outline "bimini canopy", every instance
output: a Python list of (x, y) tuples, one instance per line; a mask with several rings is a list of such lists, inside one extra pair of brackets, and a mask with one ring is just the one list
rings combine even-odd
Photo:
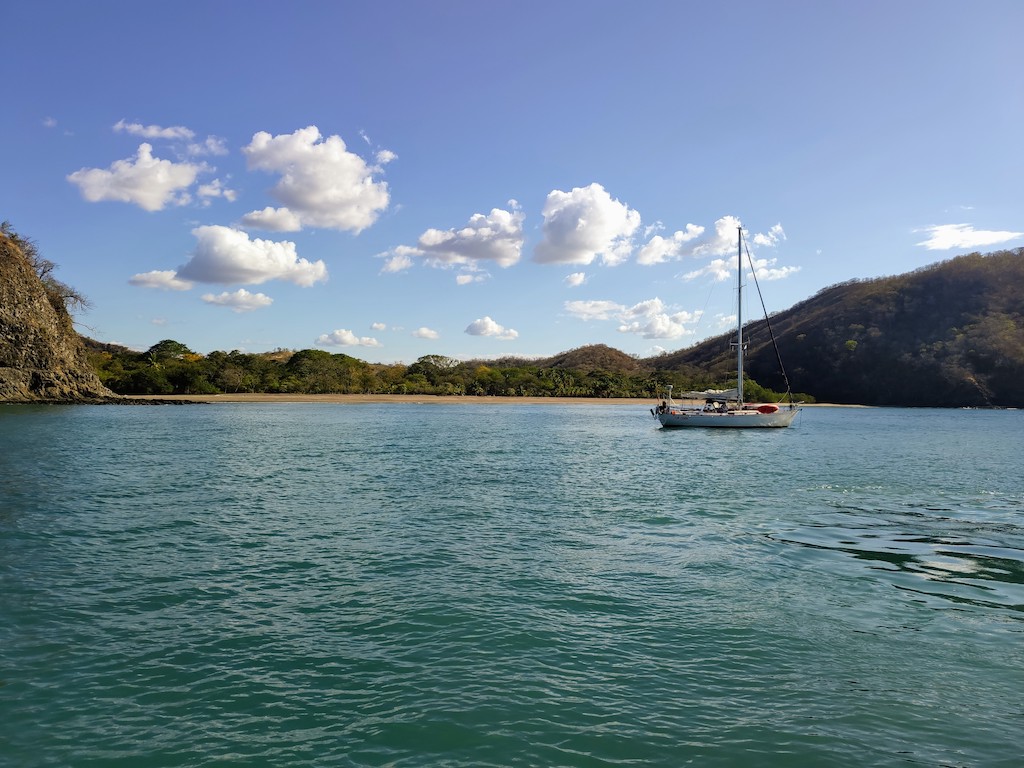
[(681, 393), (677, 396), (683, 399), (696, 399), (715, 402), (737, 401), (738, 397), (738, 389), (721, 390), (690, 391)]

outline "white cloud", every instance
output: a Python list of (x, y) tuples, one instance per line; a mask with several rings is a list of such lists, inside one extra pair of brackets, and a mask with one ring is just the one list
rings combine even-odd
[(627, 259), (632, 251), (631, 238), (641, 223), (640, 214), (611, 197), (600, 184), (593, 183), (587, 187), (574, 189), (570, 192), (554, 190), (548, 194), (543, 210), (543, 240), (535, 247), (534, 260), (541, 263), (576, 264), (590, 265), (599, 256), (606, 265), (615, 265)]
[(447, 230), (429, 229), (419, 238), (418, 245), (419, 249), (428, 262), (435, 261), (443, 265), (462, 264), (472, 264), (482, 261), (492, 261), (502, 267), (509, 267), (519, 260), (523, 243), (523, 215), (513, 200), (510, 205), (511, 211), (495, 208), (488, 215), (474, 214), (466, 226), (458, 230), (451, 229)]
[(148, 211), (162, 210), (167, 204), (184, 205), (192, 199), (186, 191), (195, 181), (198, 174), (208, 169), (204, 164), (178, 163), (153, 157), (151, 144), (143, 143), (139, 147), (135, 158), (115, 161), (108, 170), (93, 168), (83, 168), (67, 176), (68, 181), (78, 186), (83, 197), (90, 202), (110, 200), (132, 203)]
[(375, 322), (370, 325), (372, 330), (379, 331), (383, 331), (387, 329), (387, 324), (380, 322)]
[(758, 233), (753, 236), (753, 244), (756, 246), (775, 247), (780, 240), (785, 240), (786, 236), (781, 224), (776, 224), (770, 229), (768, 233)]
[[(466, 226), (458, 229), (441, 230), (432, 228), (427, 230), (419, 237), (417, 246), (398, 246), (389, 252), (391, 259), (383, 271), (394, 272), (411, 266), (413, 257), (422, 258), (427, 266), (438, 268), (462, 267), (474, 272), (483, 262), (492, 262), (503, 268), (511, 266), (519, 261), (524, 240), (523, 227), (524, 217), (516, 201), (512, 200), (509, 204), (509, 210), (494, 208), (488, 215), (478, 213), (471, 216)], [(471, 278), (459, 282), (463, 283), (476, 281)]]
[(767, 259), (753, 258), (753, 264), (757, 279), (761, 281), (772, 281), (786, 278), (800, 271), (801, 267), (791, 267), (793, 266), (779, 267), (775, 266), (777, 259)]
[(691, 326), (697, 322), (701, 316), (702, 312), (672, 311), (657, 297), (629, 307), (615, 302), (600, 300), (565, 302), (564, 309), (573, 316), (584, 321), (602, 321), (613, 320), (618, 321), (618, 332), (635, 334), (648, 339), (676, 339), (693, 333)]
[(969, 249), (999, 244), (1024, 237), (1024, 232), (980, 230), (975, 230), (971, 224), (949, 224), (928, 227), (914, 232), (925, 232), (929, 235), (927, 239), (916, 244), (930, 250), (946, 250), (956, 248)]
[[(710, 277), (716, 282), (722, 282), (734, 276), (735, 268), (735, 260), (718, 258), (713, 260), (703, 267), (684, 274), (682, 279), (689, 280), (706, 276)], [(775, 267), (777, 259), (752, 258), (757, 279), (761, 281), (772, 281), (786, 278), (800, 271), (801, 267), (795, 266)], [(749, 265), (745, 264), (748, 276), (750, 274)]]
[(205, 283), (234, 284), (258, 284), (277, 278), (307, 287), (328, 277), (324, 261), (311, 262), (298, 256), (294, 242), (250, 239), (246, 232), (222, 226), (212, 225), (199, 227), (191, 231), (199, 242), (190, 259), (177, 273), (179, 278)]
[(247, 225), (269, 229), (287, 212), (304, 226), (334, 229), (358, 233), (372, 224), (389, 203), (389, 194), (386, 182), (373, 180), (380, 167), (368, 165), (361, 157), (347, 150), (345, 142), (337, 135), (323, 138), (315, 125), (291, 133), (274, 136), (266, 132), (257, 132), (244, 150), (249, 168), (281, 174), (270, 193), (285, 206), (278, 211), (277, 217), (266, 215), (269, 209), (247, 215), (242, 221)]
[(654, 235), (639, 251), (637, 257), (637, 263), (643, 265), (650, 265), (680, 259), (689, 254), (690, 244), (704, 233), (704, 227), (693, 224), (687, 224), (685, 231), (676, 231), (670, 238), (665, 238), (659, 235)]
[(719, 258), (713, 260), (701, 268), (694, 270), (683, 275), (683, 279), (690, 280), (700, 277), (709, 276), (716, 282), (722, 282), (729, 278), (734, 269), (735, 261)]
[(715, 222), (713, 234), (700, 240), (692, 250), (692, 255), (699, 257), (711, 256), (718, 257), (737, 253), (737, 230), (742, 226), (740, 220), (736, 216), (726, 215)]
[(112, 127), (115, 132), (122, 132), (148, 139), (174, 141), (187, 141), (186, 153), (192, 156), (221, 155), (228, 154), (226, 140), (220, 137), (210, 136), (199, 142), (190, 141), (195, 137), (195, 132), (185, 126), (176, 126), (164, 127), (157, 125), (143, 125), (139, 123), (129, 123), (122, 119)]
[(251, 293), (241, 288), (234, 292), (225, 292), (218, 295), (210, 294), (205, 294), (200, 297), (203, 301), (215, 305), (228, 307), (237, 313), (247, 312), (268, 306), (274, 302), (271, 298), (262, 293)]
[[(684, 231), (677, 231), (668, 239), (655, 234), (638, 252), (637, 264), (650, 265), (692, 257), (702, 258), (735, 256), (737, 248), (737, 230), (742, 224), (736, 216), (727, 215), (722, 217), (715, 222), (713, 231), (708, 234), (703, 226), (688, 223)], [(781, 224), (776, 224), (766, 233), (757, 233), (746, 237), (752, 245), (760, 247), (776, 247), (786, 236)], [(697, 273), (713, 272), (710, 266)]]
[(485, 273), (464, 273), (456, 276), (455, 280), (458, 285), (465, 285), (478, 282), (483, 282), (490, 276)]
[(253, 211), (242, 217), (240, 224), (247, 227), (269, 231), (282, 232), (290, 232), (301, 231), (302, 223), (299, 216), (287, 208), (277, 208), (267, 207), (260, 211)]
[(222, 180), (216, 179), (207, 184), (199, 185), (197, 192), (197, 196), (202, 199), (205, 205), (209, 205), (210, 199), (213, 198), (221, 197), (230, 202), (234, 202), (237, 197), (237, 192), (224, 186)]
[(174, 270), (154, 271), (133, 275), (128, 282), (132, 285), (140, 287), (182, 291), (192, 289), (193, 283), (179, 278)]
[(47, 117), (43, 119), (42, 123), (45, 127), (50, 128), (56, 127), (58, 123), (56, 119), (51, 117)]
[(427, 327), (421, 327), (412, 332), (412, 335), (417, 338), (426, 339), (438, 339), (441, 335), (436, 331)]
[[(726, 280), (735, 273), (737, 249), (737, 230), (742, 224), (736, 216), (728, 215), (716, 220), (713, 233), (687, 240), (676, 250), (671, 250), (671, 258), (696, 257), (712, 257), (708, 263), (683, 275), (683, 279), (690, 280), (700, 277), (709, 277), (718, 282)], [(751, 253), (758, 280), (781, 280), (799, 271), (800, 267), (775, 267), (776, 259), (755, 258)], [(767, 248), (776, 247), (786, 236), (781, 224), (776, 224), (766, 233), (747, 234), (744, 239), (752, 245)], [(687, 225), (687, 231), (702, 234), (703, 228)], [(640, 263), (655, 263), (666, 259), (656, 259)], [(652, 256), (660, 252), (656, 248)], [(648, 245), (657, 241), (657, 236)]]
[(352, 331), (345, 329), (338, 329), (328, 334), (322, 334), (316, 339), (316, 344), (320, 346), (353, 346), (376, 347), (381, 346), (380, 342), (371, 337), (358, 337)]
[(414, 264), (412, 256), (416, 249), (405, 246), (399, 246), (390, 252), (378, 255), (379, 258), (386, 258), (385, 266), (381, 269), (381, 273), (398, 273), (410, 269)]
[(114, 132), (125, 132), (131, 135), (152, 139), (179, 140), (191, 140), (195, 135), (193, 131), (183, 126), (162, 127), (157, 125), (145, 126), (139, 123), (128, 123), (122, 119), (113, 126)]
[(512, 329), (504, 327), (492, 320), (489, 316), (475, 320), (465, 329), (465, 333), (476, 336), (484, 336), (493, 337), (502, 340), (512, 340), (518, 337), (518, 332)]
[(676, 339), (693, 333), (691, 327), (701, 317), (701, 312), (669, 312), (661, 300), (656, 298), (636, 304), (619, 314), (620, 323), (618, 330), (623, 333), (631, 333), (646, 339)]
[(569, 314), (584, 321), (597, 320), (606, 320), (614, 317), (626, 309), (624, 305), (615, 302), (603, 300), (577, 300), (565, 302), (564, 307)]
[(568, 275), (564, 278), (564, 282), (571, 287), (577, 287), (583, 284), (586, 280), (586, 272), (576, 272)]
[(392, 151), (384, 149), (377, 152), (375, 157), (378, 164), (383, 165), (387, 164), (397, 159), (397, 154)]
[(196, 156), (207, 155), (224, 155), (228, 154), (226, 140), (220, 137), (212, 136), (208, 136), (202, 143), (190, 143), (187, 148), (188, 154)]

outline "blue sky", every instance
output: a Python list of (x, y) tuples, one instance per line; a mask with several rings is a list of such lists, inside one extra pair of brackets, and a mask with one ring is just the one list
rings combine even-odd
[(59, 265), (58, 276), (90, 298), (93, 308), (78, 317), (81, 333), (141, 350), (170, 337), (199, 352), (321, 348), (374, 362), (411, 361), (429, 353), (461, 358), (547, 355), (598, 342), (642, 357), (684, 347), (725, 329), (734, 313), (735, 226), (745, 228), (769, 311), (782, 310), (837, 282), (901, 273), (963, 253), (1024, 246), (1024, 69), (1019, 56), (1024, 4), (1016, 0), (865, 2), (387, 2), (57, 2), (9, 3), (4, 12), (4, 108), (0, 118), (0, 217), (36, 241), (43, 255)]

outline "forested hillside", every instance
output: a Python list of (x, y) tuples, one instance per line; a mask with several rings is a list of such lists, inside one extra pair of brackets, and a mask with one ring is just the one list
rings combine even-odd
[[(799, 399), (852, 404), (920, 406), (1024, 406), (1024, 248), (985, 255), (972, 253), (901, 276), (850, 282), (831, 287), (770, 319), (792, 387)], [(464, 361), (429, 354), (409, 365), (369, 363), (347, 355), (312, 349), (253, 354), (236, 351), (197, 355), (181, 342), (166, 339), (143, 353), (91, 343), (91, 359), (103, 382), (118, 393), (193, 394), (224, 392), (385, 393), (399, 394), (628, 397), (657, 398), (669, 383), (679, 390), (735, 386), (735, 359), (729, 333), (680, 351), (642, 360), (604, 345), (590, 345), (541, 360), (514, 358)], [(776, 399), (787, 390), (764, 319), (747, 325), (747, 400)]]
[(504, 396), (611, 397), (656, 398), (665, 380), (685, 389), (691, 382), (671, 372), (655, 374), (634, 358), (600, 345), (573, 350), (546, 361), (511, 358), (488, 360), (460, 361), (440, 355), (427, 355), (409, 365), (369, 363), (347, 355), (312, 349), (296, 351), (280, 350), (270, 353), (216, 352), (201, 356), (176, 340), (164, 340), (142, 353), (90, 342), (91, 359), (102, 380), (115, 392), (130, 394), (203, 394), (253, 392), (318, 394), (349, 393)]
[[(943, 406), (1024, 406), (1024, 248), (987, 254), (971, 253), (900, 276), (844, 283), (821, 291), (815, 296), (769, 318), (793, 388), (811, 392), (819, 401), (876, 405)], [(725, 336), (649, 361), (655, 369), (679, 371), (699, 368), (724, 377), (734, 362)], [(753, 379), (775, 389), (784, 388), (765, 322), (750, 324), (747, 367)]]

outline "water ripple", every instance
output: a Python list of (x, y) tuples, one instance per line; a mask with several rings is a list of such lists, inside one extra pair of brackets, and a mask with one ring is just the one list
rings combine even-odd
[[(955, 414), (813, 411), (795, 429), (769, 435), (664, 433), (626, 407), (333, 407), (299, 405), (164, 409), (6, 410), (0, 423), (0, 756), (15, 765), (224, 765), (451, 766), (1012, 765), (1020, 753), (1024, 541), (1022, 496), (1002, 462), (1020, 432), (1013, 416)], [(957, 437), (957, 451), (920, 439), (927, 427)], [(996, 457), (976, 473), (953, 472), (974, 462), (972, 450)], [(757, 457), (755, 469), (737, 472), (736, 456)]]

